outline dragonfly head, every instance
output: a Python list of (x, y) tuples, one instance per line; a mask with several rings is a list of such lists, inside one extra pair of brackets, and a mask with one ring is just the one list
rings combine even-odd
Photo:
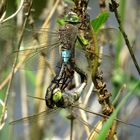
[(53, 100), (55, 103), (59, 102), (62, 98), (62, 93), (60, 89), (58, 88), (54, 90), (53, 95)]
[(64, 18), (65, 20), (65, 22), (76, 24), (80, 23), (80, 19), (77, 14), (71, 11), (69, 13), (68, 11), (68, 15), (67, 13)]

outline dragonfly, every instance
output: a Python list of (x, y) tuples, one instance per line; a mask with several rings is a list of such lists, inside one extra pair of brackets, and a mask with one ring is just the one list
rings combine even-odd
[[(46, 43), (45, 43), (40, 46), (36, 45), (34, 49), (31, 48), (19, 51), (15, 51), (15, 53), (18, 53), (20, 57), (20, 55), (26, 56), (26, 52), (27, 53), (31, 54), (27, 57), (27, 61), (25, 63), (25, 68), (27, 63), (27, 65), (32, 67), (31, 62), (34, 64), (35, 57), (41, 55), (45, 52), (44, 51), (48, 49), (48, 47), (52, 47), (59, 46), (59, 50), (55, 52), (59, 52), (58, 57), (60, 58), (58, 63), (56, 62), (55, 61), (56, 64), (61, 63), (60, 68), (56, 75), (51, 82), (51, 83), (47, 89), (45, 99), (43, 99), (46, 103), (47, 107), (49, 107), (50, 113), (49, 111), (46, 113), (50, 114), (56, 108), (70, 108), (77, 101), (81, 95), (81, 94), (86, 85), (85, 79), (86, 79), (82, 72), (80, 72), (80, 69), (76, 68), (75, 64), (75, 60), (77, 63), (77, 58), (75, 58), (77, 51), (75, 54), (75, 44), (77, 40), (78, 36), (78, 31), (76, 25), (72, 25), (75, 24), (79, 24), (79, 21), (77, 15), (73, 13), (69, 13), (66, 17), (66, 21), (69, 22), (57, 31), (59, 32), (50, 32), (51, 35), (59, 37), (58, 38), (55, 43), (46, 45)], [(70, 90), (70, 88), (66, 89), (71, 82), (73, 78), (74, 71), (76, 71), (80, 74), (81, 78), (81, 82), (80, 86)], [(34, 119), (34, 117), (39, 115), (34, 115), (36, 116), (31, 116), (21, 119), (21, 122), (23, 120)], [(43, 29), (38, 32), (39, 34), (46, 31), (45, 29), (43, 32)], [(79, 89), (82, 89), (82, 91), (78, 92)], [(15, 121), (15, 123), (20, 121), (19, 119), (19, 121)], [(46, 60), (42, 57), (45, 62)], [(10, 124), (14, 124), (14, 121), (13, 123)]]
[[(46, 105), (49, 109), (38, 114), (30, 116), (11, 122), (10, 124), (16, 124), (20, 122), (28, 121), (33, 120), (41, 116), (42, 118), (43, 116), (47, 118), (47, 115), (43, 115), (47, 113), (48, 115), (60, 108), (78, 108), (90, 113), (98, 115), (104, 118), (108, 118), (110, 116), (106, 116), (102, 114), (94, 113), (94, 112), (87, 109), (86, 108), (75, 105), (82, 93), (82, 92), (86, 85), (86, 80), (85, 74), (83, 77), (82, 73), (79, 72), (75, 66), (75, 53), (74, 55), (75, 49), (75, 43), (77, 39), (78, 34), (77, 33), (77, 28), (75, 28), (75, 26), (70, 24), (66, 24), (65, 27), (63, 27), (59, 30), (58, 35), (63, 36), (63, 40), (59, 40), (61, 41), (56, 45), (60, 44), (60, 51), (61, 65), (60, 70), (56, 76), (55, 76), (51, 82), (51, 83), (47, 89), (45, 99), (44, 98), (36, 97), (32, 97), (37, 99), (44, 100), (46, 103)], [(72, 80), (74, 71), (76, 71), (80, 74), (81, 78), (81, 84), (77, 87), (71, 89), (67, 88), (66, 90), (66, 88)], [(27, 51), (36, 52), (32, 54), (34, 55), (40, 51), (41, 51), (45, 48), (37, 48), (33, 50), (31, 49), (27, 49)], [(74, 35), (73, 37), (72, 35), (72, 39), (70, 34), (73, 29)], [(89, 126), (90, 125), (86, 122), (82, 120), (83, 123)], [(22, 50), (24, 51), (17, 52), (20, 53), (25, 53), (26, 50)], [(120, 122), (124, 122), (122, 121), (116, 118), (116, 121)], [(63, 33), (59, 31), (66, 31), (66, 33), (64, 34), (60, 34)], [(138, 127), (140, 126), (129, 124), (127, 125), (132, 125)], [(71, 31), (69, 33), (67, 30), (67, 29)], [(77, 23), (80, 21), (76, 20)], [(69, 38), (69, 39), (67, 38), (68, 36)], [(70, 41), (73, 40), (75, 41)], [(67, 80), (68, 78), (68, 82)]]
[[(97, 115), (103, 118), (96, 124), (101, 123), (100, 121), (104, 122), (103, 123), (110, 117), (101, 113), (97, 113), (92, 110), (92, 111), (87, 107), (82, 104), (78, 103), (75, 102), (75, 99), (79, 98), (81, 96), (81, 92), (86, 84), (87, 83), (83, 84), (83, 82), (79, 87), (73, 88), (75, 89), (65, 91), (65, 93), (61, 93), (61, 91), (57, 89), (55, 89), (58, 94), (59, 91), (59, 94), (63, 95), (64, 100), (63, 105), (66, 109), (70, 109), (69, 110), (72, 115), (73, 119), (75, 119), (79, 121), (84, 125), (88, 127), (90, 130), (93, 129), (94, 129), (94, 133), (96, 132), (98, 134), (100, 130), (99, 131), (97, 127), (97, 129), (93, 127), (90, 123), (86, 121), (78, 114), (75, 112), (79, 112), (76, 109), (85, 111), (85, 112), (93, 115)], [(39, 121), (43, 119), (44, 119), (48, 120), (50, 116), (54, 115), (56, 112), (57, 111), (61, 111), (58, 109), (63, 109), (60, 107), (56, 107), (56, 106), (52, 109), (48, 108), (48, 109), (44, 111), (37, 114), (26, 117), (10, 122), (10, 125), (16, 125), (20, 123), (36, 123), (36, 120)], [(132, 126), (140, 129), (140, 126), (136, 125), (137, 124), (128, 123), (117, 118), (113, 120), (115, 121), (129, 126)], [(46, 99), (38, 97), (34, 97), (29, 95), (29, 97), (40, 100), (45, 102)], [(55, 98), (55, 94), (53, 97)], [(71, 120), (71, 117), (70, 118)]]
[[(49, 108), (53, 108), (56, 104), (57, 107), (66, 107), (65, 104), (65, 99), (62, 94), (66, 87), (68, 87), (69, 83), (71, 83), (73, 78), (74, 78), (74, 71), (77, 71), (81, 76), (81, 81), (83, 84), (83, 77), (85, 78), (82, 73), (79, 69), (75, 67), (75, 45), (77, 37), (78, 30), (73, 24), (69, 24), (71, 23), (71, 21), (75, 23), (76, 22), (78, 22), (78, 17), (74, 14), (68, 13), (68, 15), (66, 17), (68, 20), (65, 21), (72, 20), (66, 23), (60, 30), (59, 28), (60, 34), (59, 34), (61, 41), (60, 39), (61, 45), (60, 44), (61, 57), (62, 61), (60, 70), (56, 76), (55, 76), (51, 82), (50, 86), (47, 89), (45, 97), (46, 103), (46, 104)], [(76, 101), (78, 98), (75, 100)], [(57, 88), (57, 92), (56, 90)]]
[[(85, 44), (86, 39), (78, 33), (77, 27), (78, 29), (80, 25), (81, 24), (77, 15), (73, 12), (69, 12), (64, 18), (67, 23), (70, 23), (64, 26), (66, 27), (59, 28), (58, 30), (50, 31), (50, 29), (44, 28), (31, 30), (29, 29), (25, 29), (26, 34), (37, 34), (37, 36), (43, 36), (47, 34), (48, 34), (48, 41), (39, 42), (38, 44), (32, 45), (32, 40), (30, 39), (28, 40), (27, 38), (25, 41), (25, 46), (29, 46), (28, 47), (24, 49), (12, 51), (14, 52), (7, 57), (8, 59), (9, 57), (11, 61), (18, 53), (19, 58), (19, 62), (22, 60), (20, 59), (25, 57), (23, 68), (21, 65), (21, 69), (35, 71), (39, 69), (45, 68), (46, 66), (38, 66), (38, 61), (40, 56), (43, 56), (44, 57), (41, 57), (41, 61), (45, 62), (50, 71), (54, 69), (56, 72), (56, 64), (61, 61), (61, 57), (60, 53), (64, 53), (62, 55), (66, 54), (67, 52), (67, 55), (71, 55), (69, 54), (71, 53), (64, 48), (61, 49), (62, 41), (65, 43), (66, 40), (62, 40), (67, 37), (65, 35), (64, 37), (64, 33), (66, 35), (67, 30), (68, 31), (66, 26), (68, 25), (71, 31), (69, 32), (74, 35), (73, 37), (69, 36), (69, 41), (73, 42), (73, 44), (72, 45), (76, 43), (76, 47), (74, 51), (76, 59), (75, 57), (75, 59), (78, 66), (79, 68), (79, 62), (82, 58), (84, 62), (87, 63), (87, 61), (85, 55), (85, 48), (81, 45)], [(116, 30), (116, 29), (111, 28), (107, 28), (105, 29), (101, 29), (101, 31), (99, 33), (99, 37), (100, 39), (100, 35), (105, 33), (108, 32), (111, 34), (115, 34)], [(52, 64), (53, 59), (51, 57), (51, 52), (52, 52), (55, 51), (55, 57), (54, 61), (56, 61)], [(107, 36), (106, 39), (104, 41), (104, 46), (108, 41)], [(109, 57), (108, 54), (106, 55), (103, 54), (107, 60), (107, 57)], [(100, 54), (96, 57), (99, 57), (100, 59), (101, 54)], [(115, 35), (109, 40), (113, 40), (113, 39)], [(68, 56), (64, 58), (66, 62), (66, 60)], [(86, 66), (82, 69), (87, 69)], [(73, 27), (74, 29), (73, 32), (72, 30)], [(70, 26), (74, 26), (71, 28)], [(51, 71), (51, 73), (55, 73), (53, 72)], [(12, 64), (7, 63), (10, 65)], [(68, 38), (68, 33), (67, 36)], [(75, 40), (76, 42), (73, 41)], [(93, 54), (96, 55), (98, 54)]]
[[(45, 97), (46, 106), (50, 109), (52, 109), (56, 107), (65, 108), (69, 107), (70, 106), (76, 102), (80, 97), (81, 93), (85, 87), (86, 85), (86, 76), (79, 68), (75, 66), (75, 45), (77, 38), (78, 29), (73, 25), (73, 23), (77, 23), (79, 22), (78, 19), (74, 13), (69, 13), (66, 17), (66, 21), (69, 22), (59, 29), (60, 45), (60, 51), (61, 65), (60, 70), (52, 80), (50, 85), (48, 86)], [(73, 88), (69, 90), (68, 86), (71, 84), (74, 77), (74, 71), (75, 71), (79, 74), (81, 78), (81, 82), (80, 86), (77, 87), (73, 89)]]
[[(57, 105), (52, 108), (47, 105), (46, 106), (48, 109), (48, 111), (43, 111), (43, 112), (38, 114), (39, 115), (36, 115), (34, 116), (38, 116), (40, 115), (39, 114), (50, 112), (48, 113), (55, 111), (53, 110), (57, 110), (59, 108), (68, 108), (72, 107), (79, 98), (80, 97), (83, 90), (86, 85), (86, 82), (81, 83), (78, 87), (76, 87), (70, 90), (67, 90), (62, 93), (60, 89), (58, 88), (54, 89), (54, 92), (53, 97), (52, 97), (56, 104)], [(46, 102), (46, 98), (35, 97), (33, 96), (28, 95), (28, 97), (34, 98), (35, 99), (42, 100)], [(23, 120), (23, 121), (26, 120), (26, 118), (22, 118), (22, 119), (17, 120), (10, 123), (10, 124), (14, 124)], [(29, 117), (29, 119), (33, 117), (28, 116), (27, 119), (28, 119)], [(59, 99), (59, 103), (58, 101)]]
[[(61, 94), (66, 88), (68, 89), (69, 84), (73, 83), (72, 82), (73, 77), (74, 79), (74, 70), (70, 68), (68, 64), (66, 66), (66, 64), (62, 66), (59, 73), (55, 76), (51, 82), (51, 83), (47, 89), (45, 97), (47, 107), (52, 108), (55, 106), (59, 107), (63, 107), (64, 108), (68, 106), (66, 105), (65, 104), (65, 100), (66, 96), (62, 94)], [(77, 70), (80, 74), (81, 78), (81, 84), (84, 84), (84, 88), (86, 84), (87, 79), (86, 81), (86, 77), (79, 69)], [(80, 96), (76, 95), (75, 101), (77, 101), (78, 100)]]
[[(49, 108), (53, 108), (56, 103), (55, 104), (53, 100), (54, 89), (59, 89), (62, 93), (67, 86), (72, 82), (74, 75), (74, 71), (76, 71), (81, 77), (81, 82), (83, 82), (85, 78), (85, 76), (81, 70), (77, 67), (75, 65), (75, 46), (77, 39), (78, 34), (78, 30), (76, 26), (73, 24), (77, 24), (79, 23), (79, 19), (77, 15), (75, 13), (71, 12), (65, 16), (65, 20), (66, 24), (60, 28), (59, 29), (57, 33), (52, 32), (51, 31), (52, 35), (57, 35), (59, 41), (53, 44), (50, 44), (46, 46), (46, 44), (42, 44), (41, 46), (37, 47), (35, 47), (35, 49), (30, 48), (28, 49), (17, 51), (16, 51), (12, 54), (16, 55), (18, 52), (18, 56), (23, 58), (24, 54), (26, 58), (26, 54), (29, 54), (28, 58), (27, 56), (27, 60), (24, 65), (29, 64), (29, 66), (32, 66), (31, 62), (33, 57), (33, 63), (36, 62), (34, 57), (38, 56), (42, 56), (42, 60), (46, 62), (44, 50), (45, 51), (49, 45), (54, 47), (55, 45), (59, 46), (59, 53), (60, 51), (59, 57), (60, 69), (57, 73), (55, 77), (52, 79), (51, 83), (47, 89), (45, 98), (46, 100), (46, 104)], [(60, 92), (56, 92), (55, 95), (56, 98), (57, 93), (61, 93)], [(40, 32), (42, 32), (41, 29)], [(57, 106), (59, 106), (58, 103)], [(62, 100), (61, 103), (62, 105)]]

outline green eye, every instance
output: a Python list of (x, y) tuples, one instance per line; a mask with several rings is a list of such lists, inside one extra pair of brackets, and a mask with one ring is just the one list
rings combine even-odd
[(57, 90), (54, 90), (53, 100), (54, 102), (58, 102), (62, 97), (62, 91), (61, 93), (60, 89), (55, 89)]
[(77, 14), (73, 12), (69, 12), (64, 18), (66, 22), (75, 23), (79, 23), (80, 21), (80, 19)]

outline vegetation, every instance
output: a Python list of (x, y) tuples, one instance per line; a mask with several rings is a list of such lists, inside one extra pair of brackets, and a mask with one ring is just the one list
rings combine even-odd
[[(139, 78), (140, 74), (139, 61), (139, 56), (140, 50), (139, 45), (139, 10), (140, 4), (138, 0), (130, 1), (122, 1), (118, 2), (114, 0), (107, 1), (103, 0), (94, 1), (90, 0), (43, 0), (40, 2), (36, 0), (30, 1), (19, 0), (15, 1), (11, 0), (2, 0), (0, 6), (0, 83), (0, 139), (5, 140), (13, 140), (24, 139), (31, 140), (46, 139), (95, 140), (101, 140), (106, 139), (110, 140), (125, 139), (125, 140), (136, 139), (139, 135), (140, 124), (139, 121), (139, 99), (140, 83)], [(75, 54), (71, 61), (74, 62), (75, 67), (70, 67), (71, 81), (64, 90), (59, 90), (52, 97), (52, 102), (56, 103), (68, 92), (73, 99), (72, 94), (80, 95), (79, 101), (72, 99), (73, 105), (66, 108), (62, 108), (56, 105), (53, 109), (48, 108), (45, 103), (45, 95), (49, 86), (53, 83), (61, 75), (60, 70), (62, 58), (62, 38), (60, 38), (60, 31), (67, 23), (75, 27), (78, 31), (76, 41), (74, 41), (75, 50)], [(87, 86), (82, 89), (81, 93), (79, 89), (83, 84)], [(63, 78), (61, 84), (67, 85)], [(69, 19), (69, 12), (74, 15)], [(78, 72), (73, 76), (72, 71)]]

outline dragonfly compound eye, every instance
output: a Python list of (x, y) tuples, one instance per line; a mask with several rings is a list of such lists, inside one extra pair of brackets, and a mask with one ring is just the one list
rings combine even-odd
[(53, 95), (53, 101), (56, 103), (62, 99), (62, 93), (60, 89), (58, 88), (54, 90)]
[(77, 14), (73, 12), (69, 12), (64, 18), (66, 22), (73, 23), (79, 23), (80, 21), (80, 19)]

